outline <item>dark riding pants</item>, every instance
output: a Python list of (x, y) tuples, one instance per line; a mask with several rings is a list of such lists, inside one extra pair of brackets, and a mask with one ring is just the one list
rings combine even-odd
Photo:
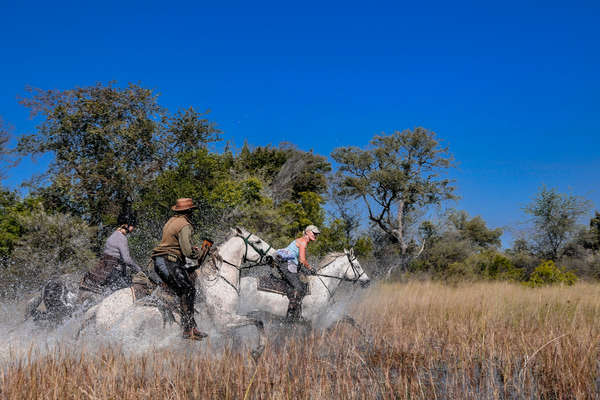
[(195, 288), (194, 283), (185, 269), (181, 264), (167, 260), (166, 257), (158, 256), (153, 258), (155, 271), (166, 285), (175, 292), (180, 299), (180, 303), (182, 316), (182, 325), (185, 332), (197, 326), (194, 317)]
[(288, 283), (289, 287), (288, 297), (291, 299), (298, 300), (305, 296), (305, 285), (300, 279), (298, 273), (289, 272), (287, 262), (282, 262), (278, 264), (278, 269), (282, 276), (284, 280)]

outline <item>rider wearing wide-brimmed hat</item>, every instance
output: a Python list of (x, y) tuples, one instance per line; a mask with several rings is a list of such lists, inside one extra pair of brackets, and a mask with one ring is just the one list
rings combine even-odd
[(276, 255), (277, 267), (283, 278), (288, 284), (288, 293), (289, 303), (286, 318), (288, 322), (298, 321), (302, 319), (302, 308), (301, 303), (305, 293), (305, 285), (299, 278), (298, 273), (300, 267), (304, 268), (307, 273), (315, 273), (315, 271), (308, 263), (306, 257), (306, 250), (309, 243), (316, 240), (321, 231), (314, 225), (309, 225), (304, 229), (303, 236), (294, 240), (285, 248), (277, 250)]
[(180, 302), (182, 315), (183, 337), (187, 339), (199, 340), (208, 335), (198, 330), (194, 316), (194, 306), (195, 294), (194, 275), (185, 268), (186, 258), (197, 259), (201, 256), (200, 249), (192, 245), (192, 238), (193, 229), (189, 217), (197, 207), (190, 198), (179, 198), (172, 209), (176, 214), (167, 221), (163, 228), (161, 241), (157, 247), (153, 249), (152, 256), (154, 263), (154, 269), (164, 283), (180, 297)]

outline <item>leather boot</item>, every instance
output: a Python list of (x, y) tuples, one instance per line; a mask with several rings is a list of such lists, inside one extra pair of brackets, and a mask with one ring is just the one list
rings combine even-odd
[(305, 322), (304, 318), (302, 316), (302, 304), (301, 299), (299, 299), (295, 308), (293, 311), (293, 317), (295, 322)]
[(289, 302), (286, 316), (285, 321), (287, 323), (291, 323), (295, 322), (297, 314), (298, 303), (296, 299), (292, 297), (292, 298), (289, 299)]
[(184, 339), (193, 340), (201, 340), (206, 337), (208, 336), (208, 334), (204, 332), (200, 331), (196, 328), (195, 327), (191, 329), (183, 332), (183, 337)]

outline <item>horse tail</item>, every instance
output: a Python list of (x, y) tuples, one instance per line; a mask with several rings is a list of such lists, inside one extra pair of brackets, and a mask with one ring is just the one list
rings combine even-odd
[(65, 281), (59, 277), (49, 280), (44, 286), (42, 292), (43, 300), (47, 310), (47, 314), (50, 319), (55, 319), (59, 320), (68, 315), (69, 315), (72, 307), (69, 302), (67, 296), (69, 290)]

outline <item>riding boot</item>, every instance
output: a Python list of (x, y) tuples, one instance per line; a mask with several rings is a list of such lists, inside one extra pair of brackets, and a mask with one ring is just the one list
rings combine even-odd
[(293, 318), (295, 322), (304, 322), (304, 318), (302, 316), (302, 299), (298, 299), (297, 304), (294, 310), (293, 311)]
[(298, 302), (296, 298), (294, 297), (290, 297), (289, 300), (288, 308), (285, 320), (286, 323), (292, 323), (296, 321), (297, 316)]
[(182, 335), (184, 339), (195, 340), (201, 340), (206, 337), (208, 336), (208, 334), (200, 331), (195, 327), (188, 330), (185, 330)]

